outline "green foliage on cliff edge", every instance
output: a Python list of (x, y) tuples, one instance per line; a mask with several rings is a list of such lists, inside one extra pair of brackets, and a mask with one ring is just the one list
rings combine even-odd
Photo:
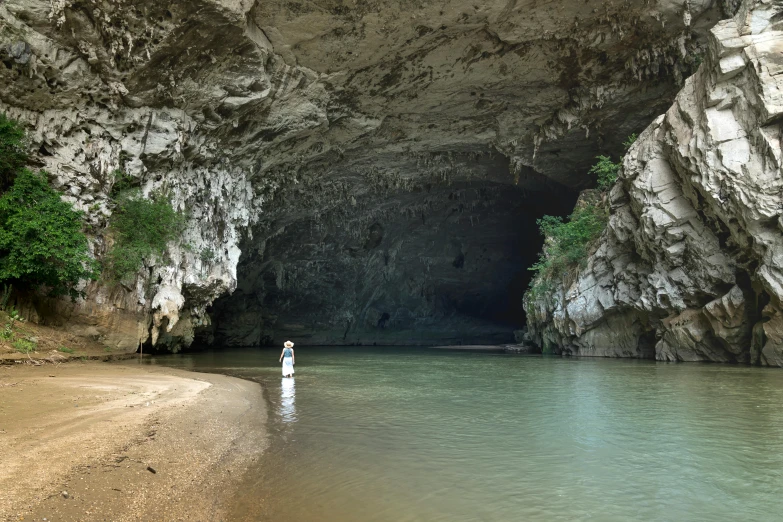
[(74, 298), (82, 294), (77, 288), (81, 280), (97, 278), (97, 263), (89, 256), (87, 239), (82, 230), (81, 214), (75, 211), (71, 204), (61, 200), (59, 193), (49, 186), (45, 172), (34, 173), (24, 168), (28, 158), (25, 150), (26, 138), (24, 130), (19, 123), (0, 113), (0, 281), (7, 290), (12, 283), (19, 288), (32, 290), (44, 285), (52, 295), (68, 295)]
[(87, 238), (82, 232), (81, 214), (75, 211), (70, 204), (61, 200), (59, 193), (49, 186), (44, 172), (34, 173), (24, 168), (15, 174), (15, 180), (9, 190), (0, 196), (0, 282), (10, 282), (23, 287), (34, 288), (42, 285), (48, 288), (51, 295), (70, 295), (73, 299), (82, 294), (77, 289), (80, 280), (97, 278), (97, 263), (89, 256)]
[[(596, 157), (597, 163), (590, 168), (589, 173), (595, 175), (597, 180), (597, 188), (602, 191), (606, 191), (610, 190), (617, 180), (621, 166), (621, 163), (614, 163), (609, 156), (600, 155)], [(623, 143), (624, 148), (627, 150), (634, 144), (638, 137), (635, 133), (629, 136)]]
[(136, 274), (143, 265), (145, 259), (150, 260), (163, 255), (168, 242), (180, 236), (185, 224), (185, 217), (172, 207), (169, 198), (161, 193), (156, 193), (146, 200), (138, 190), (124, 192), (120, 197), (110, 222), (110, 229), (113, 234), (115, 242), (107, 257), (107, 268), (114, 279), (121, 280)]
[[(596, 176), (597, 190), (583, 192), (572, 214), (565, 220), (561, 217), (545, 215), (537, 221), (541, 233), (545, 238), (544, 246), (537, 262), (528, 269), (536, 273), (524, 298), (534, 300), (538, 296), (551, 292), (559, 282), (565, 284), (568, 275), (585, 266), (591, 248), (601, 235), (608, 222), (609, 214), (605, 195), (617, 181), (621, 165), (612, 161), (608, 156), (601, 155), (596, 157), (597, 161), (588, 172)], [(637, 137), (634, 133), (623, 144), (627, 150), (633, 145)]]
[(13, 182), (18, 172), (23, 169), (28, 159), (25, 149), (25, 133), (22, 127), (15, 121), (7, 118), (5, 114), (0, 113), (0, 192), (9, 188)]
[(116, 169), (112, 174), (112, 187), (109, 196), (113, 199), (117, 199), (130, 190), (138, 188), (139, 184), (138, 180), (129, 175), (124, 171), (120, 169)]
[(613, 163), (610, 157), (601, 155), (596, 158), (599, 161), (591, 168), (589, 172), (596, 175), (597, 179), (597, 188), (602, 191), (606, 191), (610, 189), (617, 180), (621, 164)]
[(543, 250), (539, 256), (539, 261), (528, 269), (536, 272), (530, 288), (531, 298), (538, 293), (551, 291), (551, 280), (563, 279), (569, 270), (579, 267), (584, 267), (589, 253), (589, 248), (601, 235), (608, 221), (608, 209), (600, 202), (586, 202), (578, 206), (566, 220), (560, 217), (545, 216), (537, 221), (541, 232), (546, 238)]

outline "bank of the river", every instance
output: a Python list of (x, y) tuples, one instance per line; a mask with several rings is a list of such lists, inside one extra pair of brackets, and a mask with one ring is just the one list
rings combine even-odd
[(266, 407), (259, 384), (221, 375), (198, 374), (180, 370), (124, 364), (70, 362), (62, 365), (0, 367), (0, 520), (39, 520), (70, 521), (223, 520), (224, 500), (231, 495), (243, 470), (260, 456), (265, 446)]

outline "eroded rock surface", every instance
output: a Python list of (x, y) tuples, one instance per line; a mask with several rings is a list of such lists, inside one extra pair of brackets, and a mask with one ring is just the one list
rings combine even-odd
[(277, 229), (276, 234), (254, 234), (264, 241), (249, 240), (241, 246), (245, 253), (238, 268), (239, 280), (237, 292), (214, 303), (212, 341), (220, 345), (256, 345), (282, 339), (311, 344), (429, 344), (447, 341), (456, 344), (479, 342), (488, 344), (513, 342), (513, 330), (524, 324), (520, 298), (530, 279), (527, 267), (535, 262), (540, 245), (534, 218), (550, 211), (567, 212), (572, 199), (551, 186), (527, 191), (508, 183), (456, 182), (446, 186), (382, 197), (368, 195), (324, 215), (297, 220)]
[(608, 227), (586, 266), (571, 285), (525, 302), (532, 334), (544, 348), (557, 352), (582, 355), (645, 357), (668, 361), (716, 361), (783, 366), (783, 243), (781, 155), (781, 119), (783, 108), (783, 6), (779, 1), (747, 0), (734, 18), (721, 22), (711, 31), (707, 58), (697, 74), (688, 80), (671, 108), (648, 127), (625, 157), (619, 183), (611, 191), (612, 213)]
[[(707, 29), (734, 7), (732, 2), (661, 0), (650, 2), (545, 2), (519, 0), (422, 2), (318, 0), (314, 2), (234, 0), (157, 1), (81, 0), (8, 0), (0, 4), (0, 109), (28, 125), (39, 163), (68, 200), (88, 214), (95, 256), (101, 257), (110, 245), (105, 226), (114, 206), (109, 197), (116, 168), (138, 179), (145, 193), (166, 189), (177, 207), (188, 212), (189, 225), (180, 244), (172, 244), (166, 258), (144, 268), (135, 281), (116, 285), (100, 282), (89, 286), (83, 303), (40, 302), (26, 312), (42, 321), (59, 322), (90, 331), (109, 345), (129, 350), (145, 340), (174, 347), (191, 342), (194, 328), (210, 324), (206, 306), (237, 287), (237, 265), (244, 252), (249, 276), (261, 269), (250, 266), (263, 242), (288, 237), (298, 264), (309, 259), (296, 253), (302, 239), (293, 233), (348, 205), (384, 206), (373, 194), (394, 198), (400, 206), (411, 202), (405, 194), (432, 186), (446, 194), (451, 183), (495, 183), (501, 171), (504, 184), (533, 192), (541, 189), (543, 176), (556, 196), (589, 184), (583, 174), (599, 147), (609, 146), (643, 127), (668, 106), (679, 85), (698, 63)], [(330, 315), (327, 323), (347, 310), (355, 324), (366, 323), (375, 310), (361, 289), (348, 307)], [(449, 250), (454, 238), (442, 234), (426, 253)], [(324, 282), (344, 276), (339, 262), (325, 266)], [(400, 220), (378, 224), (401, 238), (406, 212)], [(374, 220), (344, 234), (364, 234)], [(261, 315), (276, 314), (261, 302)], [(404, 299), (396, 296), (387, 302), (398, 306)], [(486, 162), (498, 162), (498, 169), (486, 169)], [(273, 258), (286, 257), (281, 245)], [(290, 295), (293, 302), (309, 294)]]

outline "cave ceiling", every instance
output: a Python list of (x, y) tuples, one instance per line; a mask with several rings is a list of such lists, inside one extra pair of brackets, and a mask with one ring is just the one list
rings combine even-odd
[[(288, 254), (305, 262), (296, 252), (317, 230), (321, 245), (330, 237), (343, 254), (383, 229), (379, 252), (368, 248), (362, 262), (387, 256), (395, 237), (405, 237), (414, 208), (432, 208), (432, 218), (448, 219), (456, 198), (461, 198), (463, 218), (488, 221), (489, 200), (505, 203), (498, 222), (513, 223), (512, 200), (528, 201), (519, 211), (531, 223), (548, 209), (563, 214), (578, 190), (592, 185), (587, 169), (599, 153), (619, 154), (625, 137), (639, 131), (667, 108), (682, 82), (700, 64), (705, 32), (733, 6), (730, 0), (579, 1), (503, 0), (484, 1), (202, 0), (191, 1), (8, 0), (0, 5), (1, 108), (29, 125), (38, 163), (48, 169), (54, 182), (98, 230), (112, 210), (104, 180), (117, 167), (140, 179), (145, 191), (169, 189), (177, 206), (190, 212), (187, 242), (216, 256), (208, 269), (187, 251), (178, 253), (179, 268), (159, 276), (160, 284), (181, 291), (196, 315), (217, 297), (237, 288), (253, 292), (241, 279), (262, 281), (258, 267), (283, 263)], [(451, 264), (464, 246), (446, 233), (433, 238), (420, 229), (412, 243), (429, 239)], [(352, 312), (336, 311), (359, 322), (372, 306), (358, 297)], [(284, 297), (267, 285), (262, 294)], [(520, 236), (513, 230), (505, 235), (513, 243)], [(495, 269), (474, 276), (490, 278)], [(458, 307), (464, 296), (451, 300)]]

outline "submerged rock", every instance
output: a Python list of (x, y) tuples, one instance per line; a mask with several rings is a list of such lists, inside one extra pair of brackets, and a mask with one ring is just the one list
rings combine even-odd
[(685, 83), (673, 106), (643, 132), (625, 157), (619, 181), (611, 193), (611, 219), (597, 247), (573, 283), (534, 298), (529, 296), (525, 303), (531, 335), (547, 350), (567, 354), (653, 358), (666, 361), (715, 361), (783, 366), (783, 243), (781, 155), (781, 117), (783, 113), (783, 59), (783, 25), (779, 22), (783, 9), (779, 2), (746, 0), (734, 18), (720, 22), (710, 32), (707, 55), (699, 71)]

